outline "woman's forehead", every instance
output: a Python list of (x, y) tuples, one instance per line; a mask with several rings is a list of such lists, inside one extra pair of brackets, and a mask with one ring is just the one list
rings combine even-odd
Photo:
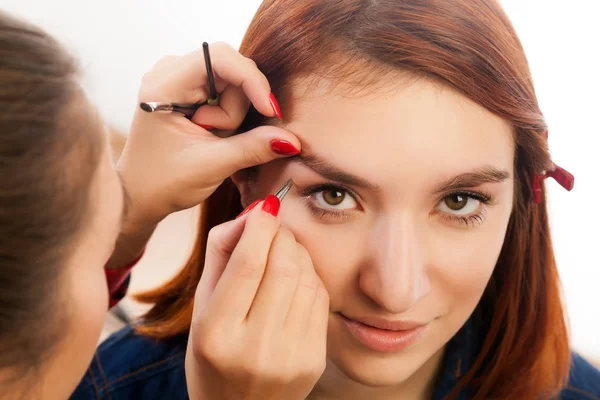
[(468, 170), (490, 165), (500, 169), (512, 170), (514, 147), (512, 129), (509, 123), (478, 105), (451, 88), (424, 80), (417, 80), (409, 84), (363, 97), (345, 97), (335, 92), (324, 92), (317, 96), (298, 97), (295, 101), (293, 114), (285, 128), (297, 134), (303, 144), (303, 151), (312, 152), (326, 157), (339, 168), (372, 176), (366, 179), (376, 179), (383, 176), (389, 179), (406, 179), (407, 174), (429, 180), (432, 176), (464, 173)]

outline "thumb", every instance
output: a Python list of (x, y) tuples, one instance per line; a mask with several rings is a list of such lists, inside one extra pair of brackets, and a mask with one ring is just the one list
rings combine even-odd
[(215, 147), (204, 160), (203, 164), (208, 161), (214, 174), (223, 180), (240, 170), (265, 163), (280, 158), (299, 154), (301, 148), (299, 139), (291, 133), (283, 129), (273, 126), (261, 126), (249, 131), (213, 142)]

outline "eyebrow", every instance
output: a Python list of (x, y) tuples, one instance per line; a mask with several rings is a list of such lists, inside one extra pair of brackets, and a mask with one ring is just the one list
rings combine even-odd
[(375, 191), (379, 191), (380, 187), (370, 182), (365, 179), (352, 174), (348, 173), (329, 163), (324, 158), (314, 154), (302, 154), (294, 156), (292, 160), (308, 167), (323, 177), (329, 180), (341, 183), (346, 185)]
[[(314, 154), (308, 154), (302, 153), (293, 157), (292, 160), (308, 167), (323, 177), (329, 180), (351, 186), (377, 191), (381, 190), (379, 186), (372, 183), (361, 177), (348, 173), (329, 163), (324, 158)], [(435, 186), (435, 194), (461, 189), (473, 188), (486, 183), (499, 183), (511, 178), (511, 174), (507, 170), (499, 169), (490, 165), (488, 165), (472, 171), (460, 174), (440, 183)]]
[(499, 169), (490, 165), (488, 165), (470, 172), (460, 174), (437, 185), (435, 189), (436, 193), (448, 192), (460, 189), (473, 188), (486, 183), (499, 183), (511, 178), (511, 174), (506, 170)]

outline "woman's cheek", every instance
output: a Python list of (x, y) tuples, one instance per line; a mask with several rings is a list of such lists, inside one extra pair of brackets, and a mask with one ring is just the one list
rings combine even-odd
[(311, 257), (315, 269), (328, 291), (331, 299), (334, 299), (335, 294), (342, 291), (349, 284), (356, 281), (356, 277), (360, 263), (361, 255), (368, 254), (367, 243), (368, 232), (361, 226), (360, 222), (352, 221), (336, 224), (327, 224), (319, 221), (318, 217), (314, 216), (301, 199), (290, 199), (285, 200), (280, 213), (281, 224), (293, 232), (297, 241), (307, 249)]
[(469, 231), (461, 231), (457, 229), (454, 238), (437, 239), (432, 247), (428, 250), (431, 255), (430, 279), (438, 289), (438, 295), (448, 304), (454, 307), (474, 307), (479, 301), (488, 283), (495, 268), (504, 241), (505, 229), (501, 220), (488, 219), (484, 224)]

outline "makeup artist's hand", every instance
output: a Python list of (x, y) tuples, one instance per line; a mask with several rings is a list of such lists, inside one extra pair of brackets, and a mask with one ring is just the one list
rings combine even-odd
[(306, 249), (297, 243), (292, 233), (279, 225), (278, 221), (269, 212), (275, 214), (279, 206), (277, 198), (270, 196), (242, 218), (214, 227), (209, 236), (204, 269), (196, 294), (186, 360), (186, 376), (190, 399), (217, 400), (241, 399), (248, 400), (304, 400), (324, 371), (326, 360), (326, 340), (329, 306), (329, 299), (325, 287), (315, 271)]
[[(138, 255), (142, 250), (158, 222), (171, 213), (193, 207), (208, 198), (222, 182), (238, 170), (268, 162), (274, 159), (297, 154), (300, 148), (300, 141), (291, 132), (272, 126), (262, 126), (240, 135), (226, 137), (239, 127), (252, 103), (258, 111), (268, 117), (280, 116), (279, 106), (271, 93), (267, 79), (250, 59), (244, 57), (231, 47), (220, 42), (210, 46), (212, 67), (216, 75), (216, 87), (220, 95), (219, 106), (202, 106), (190, 121), (181, 114), (147, 113), (137, 108), (125, 148), (117, 166), (129, 198), (129, 212), (115, 251), (108, 264), (109, 268), (122, 266)], [(179, 57), (166, 57), (144, 76), (139, 93), (139, 102), (158, 101), (184, 103), (196, 103), (206, 101), (208, 94), (208, 81), (203, 52), (201, 50)], [(219, 137), (198, 124), (211, 125)]]

